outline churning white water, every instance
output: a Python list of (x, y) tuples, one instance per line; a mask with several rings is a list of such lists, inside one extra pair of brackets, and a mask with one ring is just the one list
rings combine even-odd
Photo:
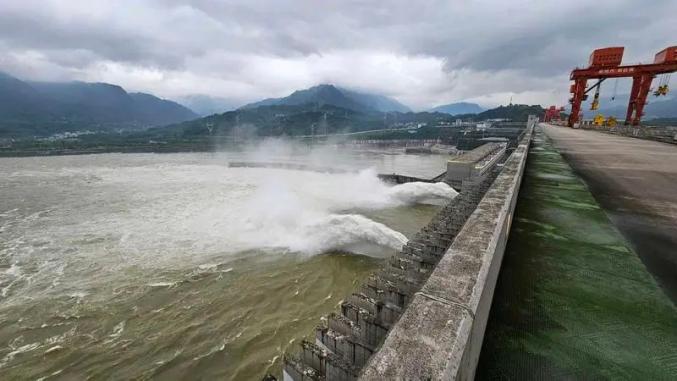
[[(457, 193), (445, 183), (413, 183), (391, 186), (385, 184), (378, 179), (374, 170), (370, 169), (354, 174), (326, 174), (296, 171), (266, 171), (266, 179), (259, 184), (254, 195), (245, 202), (243, 210), (239, 211), (232, 223), (232, 235), (241, 247), (281, 247), (308, 254), (316, 254), (332, 249), (355, 249), (358, 244), (366, 243), (398, 249), (406, 243), (406, 237), (382, 224), (371, 220), (361, 215), (346, 212), (356, 210), (378, 209), (410, 204), (425, 200), (450, 199)], [(258, 232), (266, 232), (263, 236)]]
[[(83, 200), (71, 200), (74, 205), (63, 205), (23, 220), (24, 230), (36, 240), (38, 235), (60, 245), (66, 242), (88, 241), (103, 237), (114, 238), (113, 244), (126, 254), (126, 263), (142, 264), (147, 261), (156, 266), (164, 261), (175, 261), (177, 255), (183, 257), (186, 250), (209, 254), (271, 248), (316, 255), (331, 249), (348, 249), (357, 244), (366, 243), (398, 249), (407, 241), (402, 234), (355, 212), (451, 198), (457, 193), (446, 184), (413, 183), (391, 186), (380, 181), (372, 169), (350, 174), (333, 174), (271, 169), (243, 169), (224, 166), (155, 165), (120, 169), (104, 168), (63, 169), (57, 176), (86, 180), (92, 194)], [(47, 220), (54, 222), (47, 237), (37, 225)], [(112, 186), (125, 194), (107, 194)], [(72, 207), (87, 213), (75, 216)], [(100, 191), (110, 199), (96, 199)], [(98, 209), (104, 203), (110, 204), (111, 208)]]

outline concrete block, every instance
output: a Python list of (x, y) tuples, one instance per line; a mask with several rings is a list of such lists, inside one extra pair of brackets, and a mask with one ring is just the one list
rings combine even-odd
[(320, 381), (324, 379), (316, 370), (304, 364), (300, 359), (293, 356), (285, 355), (283, 362), (284, 362), (283, 371), (283, 381)]
[(414, 299), (388, 336), (379, 351), (375, 353), (361, 375), (360, 380), (434, 380), (447, 379), (458, 370), (449, 369), (449, 365), (459, 363), (463, 354), (463, 347), (458, 345), (468, 340), (472, 323), (472, 318), (466, 310), (458, 306), (445, 303), (417, 294)]
[(310, 342), (304, 339), (301, 344), (302, 348), (300, 360), (307, 366), (317, 371), (318, 375), (325, 375), (325, 368), (327, 353), (328, 352), (315, 344)]

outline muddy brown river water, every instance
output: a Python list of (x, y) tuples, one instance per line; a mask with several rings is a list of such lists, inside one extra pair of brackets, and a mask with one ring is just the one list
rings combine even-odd
[[(369, 152), (338, 152), (332, 149), (297, 151), (272, 146), (257, 150), (234, 153), (156, 154), (118, 154), (0, 159), (0, 373), (3, 379), (257, 379), (267, 372), (278, 372), (283, 350), (310, 333), (322, 315), (328, 313), (372, 271), (429, 220), (443, 200), (454, 193), (440, 184), (387, 185), (375, 178), (378, 172), (424, 176), (444, 169), (445, 157), (408, 155), (395, 151)], [(259, 168), (228, 168), (228, 160), (260, 160), (321, 163), (353, 171), (341, 174)]]

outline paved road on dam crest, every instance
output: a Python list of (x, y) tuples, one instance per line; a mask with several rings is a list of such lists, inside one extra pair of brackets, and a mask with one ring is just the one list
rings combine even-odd
[(618, 136), (600, 132), (545, 125), (544, 130), (572, 167), (585, 181), (593, 195), (605, 210), (614, 224), (628, 241), (672, 301), (677, 303), (677, 208), (677, 145)]

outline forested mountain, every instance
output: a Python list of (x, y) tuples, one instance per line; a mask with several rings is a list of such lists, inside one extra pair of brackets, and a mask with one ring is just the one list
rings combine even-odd
[(506, 106), (501, 105), (495, 108), (484, 111), (476, 115), (475, 120), (500, 119), (506, 119), (518, 122), (527, 121), (529, 115), (535, 115), (541, 118), (544, 114), (544, 109), (539, 105), (510, 104)]
[(474, 114), (480, 113), (485, 110), (475, 103), (461, 102), (454, 103), (443, 105), (438, 106), (431, 109), (432, 112), (439, 112), (446, 113), (451, 115)]
[(197, 118), (199, 116), (188, 108), (178, 103), (168, 100), (159, 98), (151, 94), (143, 93), (129, 93), (129, 96), (133, 99), (134, 103), (132, 108), (134, 116), (154, 126), (158, 126), (170, 124)]
[(280, 136), (319, 135), (382, 129), (415, 128), (420, 124), (437, 125), (441, 122), (449, 123), (458, 118), (477, 121), (488, 119), (508, 119), (516, 121), (526, 121), (529, 114), (542, 116), (544, 111), (541, 106), (516, 105), (502, 106), (479, 113), (454, 116), (439, 112), (395, 112), (363, 111), (327, 104), (320, 105), (311, 103), (297, 105), (270, 105), (248, 106), (232, 111), (150, 130), (149, 132), (159, 138), (165, 136), (176, 137), (215, 136), (246, 137), (261, 136)]
[(44, 113), (49, 111), (43, 101), (42, 103), (42, 98), (35, 89), (26, 83), (19, 80), (13, 77), (0, 72), (0, 118), (4, 119), (7, 118), (17, 119), (29, 116), (33, 113)]
[(381, 95), (362, 93), (345, 89), (328, 84), (323, 84), (302, 90), (298, 90), (286, 97), (280, 98), (270, 98), (243, 106), (242, 109), (249, 109), (261, 106), (281, 105), (292, 106), (311, 104), (319, 106), (330, 105), (356, 111), (404, 112), (410, 111), (410, 109), (402, 104), (390, 98)]
[(68, 82), (58, 83), (23, 81), (0, 72), (0, 137), (44, 136), (62, 132), (87, 130), (96, 131), (104, 131), (122, 129), (139, 129), (179, 122), (195, 118), (198, 116), (187, 108), (174, 102), (161, 99), (149, 94), (139, 93), (128, 93), (119, 86), (103, 83)]
[(449, 121), (453, 118), (447, 114), (425, 112), (417, 113), (409, 112), (405, 113), (393, 112), (386, 113), (375, 111), (358, 111), (329, 104), (319, 105), (310, 103), (299, 105), (267, 105), (243, 108), (221, 114), (206, 117), (160, 128), (155, 128), (150, 131), (156, 133), (160, 136), (193, 136), (204, 135), (227, 136), (274, 136), (317, 135), (370, 130), (378, 129), (411, 127), (419, 123), (435, 123), (439, 121)]

